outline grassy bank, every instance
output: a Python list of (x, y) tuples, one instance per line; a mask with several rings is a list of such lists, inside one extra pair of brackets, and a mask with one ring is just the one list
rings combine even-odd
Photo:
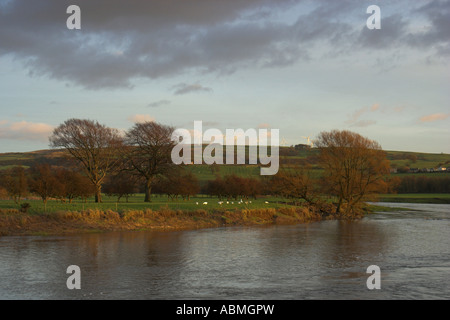
[(415, 211), (415, 210), (410, 208), (396, 207), (391, 207), (371, 204), (367, 206), (366, 210), (366, 214), (378, 213), (383, 212), (390, 212), (409, 211)]
[(127, 210), (119, 212), (108, 210), (89, 209), (84, 211), (64, 211), (49, 213), (34, 214), (21, 212), (16, 209), (0, 209), (0, 235), (53, 235), (77, 233), (131, 230), (176, 230), (205, 228), (229, 226), (245, 226), (269, 224), (283, 224), (304, 223), (321, 220), (322, 216), (311, 209), (304, 207), (290, 207), (292, 208), (241, 209), (235, 210), (215, 209), (208, 211), (202, 209), (192, 210), (182, 210), (162, 209), (155, 211), (151, 209), (141, 210)]
[(450, 194), (431, 194), (417, 193), (415, 194), (389, 194), (381, 195), (379, 201), (384, 202), (410, 203), (421, 203), (444, 204), (450, 204)]
[[(187, 201), (168, 201), (166, 197), (155, 197), (151, 203), (143, 203), (143, 195), (136, 195), (129, 198), (129, 202), (116, 202), (116, 198), (104, 196), (104, 203), (94, 203), (92, 199), (87, 202), (76, 200), (72, 203), (50, 200), (45, 207), (42, 201), (37, 198), (22, 200), (22, 203), (29, 203), (30, 207), (27, 212), (20, 212), (20, 207), (11, 200), (0, 200), (0, 235), (48, 235), (87, 232), (97, 232), (127, 230), (170, 230), (193, 229), (226, 226), (243, 226), (267, 224), (293, 223), (304, 223), (323, 219), (322, 215), (316, 212), (311, 208), (294, 206), (286, 203), (282, 198), (264, 198), (240, 201), (220, 201), (216, 198), (208, 197), (195, 197)], [(379, 201), (408, 203), (450, 203), (450, 194), (391, 194), (380, 196)], [(366, 213), (403, 210), (400, 208), (390, 208), (379, 205), (371, 205), (366, 208)]]
[[(186, 210), (193, 211), (199, 209), (203, 209), (207, 210), (218, 209), (236, 210), (243, 209), (257, 209), (286, 207), (284, 199), (272, 197), (244, 200), (241, 203), (240, 200), (223, 200), (221, 204), (218, 198), (214, 197), (204, 196), (191, 197), (190, 200), (185, 201), (181, 199), (174, 201), (170, 200), (165, 196), (154, 196), (151, 202), (145, 203), (143, 194), (137, 194), (129, 197), (128, 202), (123, 198), (117, 203), (117, 198), (104, 195), (102, 203), (95, 203), (93, 198), (89, 199), (85, 202), (83, 200), (77, 199), (70, 203), (68, 201), (64, 202), (57, 200), (49, 200), (45, 208), (42, 201), (38, 197), (22, 199), (20, 203), (30, 203), (29, 213), (49, 213), (61, 211), (82, 211), (90, 209), (107, 211), (106, 210), (120, 211), (131, 210), (143, 210), (150, 209), (155, 211), (165, 207), (174, 210)], [(20, 209), (19, 205), (15, 204), (13, 200), (0, 200), (0, 209)]]

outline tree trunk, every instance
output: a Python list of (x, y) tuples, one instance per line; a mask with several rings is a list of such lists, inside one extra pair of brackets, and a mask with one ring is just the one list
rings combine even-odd
[(336, 209), (336, 213), (339, 214), (340, 213), (340, 209), (342, 204), (342, 198), (339, 198), (339, 201)]
[(151, 187), (152, 181), (153, 180), (149, 179), (146, 181), (145, 190), (145, 197), (144, 202), (151, 202)]
[(101, 203), (102, 201), (101, 189), (101, 185), (96, 185), (96, 189), (95, 200), (96, 203)]

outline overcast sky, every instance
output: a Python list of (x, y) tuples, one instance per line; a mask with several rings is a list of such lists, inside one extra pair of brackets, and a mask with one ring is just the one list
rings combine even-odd
[[(84, 0), (0, 0), (0, 152), (21, 152), (48, 148), (48, 137), (56, 126), (70, 118), (93, 119), (112, 127), (127, 130), (136, 121), (152, 120), (179, 128), (193, 129), (193, 120), (202, 120), (205, 128), (231, 129), (268, 128), (279, 129), (281, 138), (289, 145), (307, 142), (302, 136), (316, 136), (322, 131), (349, 129), (379, 142), (384, 149), (439, 153), (450, 153), (450, 1), (331, 0), (327, 1), (283, 0), (154, 0), (150, 1)], [(81, 30), (68, 30), (66, 7), (76, 3), (81, 9)], [(381, 8), (381, 30), (369, 30), (365, 24), (370, 15), (365, 11), (373, 3)]]

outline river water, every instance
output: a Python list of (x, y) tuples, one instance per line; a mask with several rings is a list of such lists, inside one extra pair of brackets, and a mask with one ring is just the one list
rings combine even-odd
[[(357, 222), (325, 221), (307, 224), (258, 227), (235, 227), (173, 232), (124, 232), (65, 236), (29, 237), (0, 237), (0, 299), (225, 299), (295, 300), (300, 299), (450, 299), (450, 205), (382, 204), (391, 206), (407, 207), (419, 211), (403, 211), (373, 214)], [(66, 272), (69, 265), (80, 266), (81, 290), (69, 290), (65, 282), (69, 276)], [(366, 283), (370, 275), (366, 270), (372, 264), (380, 267), (381, 289), (368, 290)]]

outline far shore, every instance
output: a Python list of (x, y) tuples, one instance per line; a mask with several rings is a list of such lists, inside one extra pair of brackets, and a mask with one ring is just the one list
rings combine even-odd
[(415, 194), (389, 194), (381, 195), (378, 201), (383, 202), (408, 203), (417, 203), (440, 204), (450, 204), (450, 194), (435, 194), (417, 193)]

